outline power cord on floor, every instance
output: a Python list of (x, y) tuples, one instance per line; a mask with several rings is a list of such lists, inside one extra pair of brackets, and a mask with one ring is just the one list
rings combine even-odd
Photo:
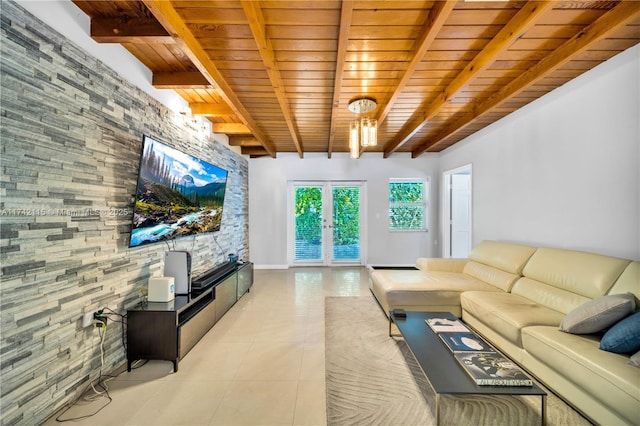
[[(75, 421), (91, 417), (97, 414), (108, 405), (112, 402), (112, 399), (108, 392), (108, 388), (106, 385), (106, 381), (116, 377), (114, 376), (101, 376), (97, 380), (97, 384), (94, 386), (92, 381), (84, 390), (82, 395), (67, 407), (55, 420), (58, 422), (64, 422)], [(65, 413), (80, 401), (92, 402), (98, 399), (98, 397), (103, 397), (107, 398), (107, 402), (93, 413), (81, 416), (64, 419), (62, 417)], [(96, 394), (94, 395), (84, 395), (90, 386)], [(103, 391), (100, 392), (95, 389), (96, 386), (103, 388)], [(103, 377), (107, 377), (109, 379), (102, 380)]]
[[(94, 416), (112, 402), (112, 399), (108, 392), (107, 382), (118, 376), (102, 375), (102, 369), (104, 365), (104, 350), (103, 345), (107, 327), (105, 323), (102, 323), (102, 326), (98, 328), (100, 339), (100, 354), (101, 364), (98, 378), (95, 382), (91, 381), (76, 400), (67, 407), (61, 414), (56, 417), (56, 422), (65, 422), (78, 420)], [(80, 401), (93, 402), (103, 397), (108, 399), (106, 403), (93, 413), (86, 415), (65, 419), (62, 418), (63, 415)], [(90, 386), (93, 390), (93, 394), (86, 394)], [(103, 389), (101, 390), (96, 389), (96, 386)]]
[[(64, 422), (75, 421), (91, 417), (97, 414), (113, 401), (108, 391), (107, 382), (117, 377), (113, 375), (103, 375), (102, 371), (104, 364), (104, 349), (103, 345), (107, 327), (106, 323), (100, 321), (98, 329), (100, 338), (100, 355), (101, 363), (98, 378), (87, 385), (78, 398), (77, 398), (65, 408), (63, 412), (56, 417), (56, 422)], [(93, 413), (81, 416), (65, 419), (61, 417), (80, 401), (87, 402), (94, 402), (101, 398), (106, 398), (107, 402)], [(108, 317), (111, 322), (116, 322), (121, 324), (121, 339), (123, 348), (126, 354), (127, 346), (125, 336), (125, 329), (127, 316), (116, 312), (108, 308), (105, 308), (103, 314)], [(146, 364), (149, 360), (139, 360), (132, 365), (131, 369), (138, 369)], [(86, 394), (90, 387), (94, 393)]]

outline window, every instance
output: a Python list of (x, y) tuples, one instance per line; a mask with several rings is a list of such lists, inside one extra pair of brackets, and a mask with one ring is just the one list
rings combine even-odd
[(426, 230), (426, 182), (419, 179), (392, 179), (389, 183), (389, 230), (396, 230), (421, 231)]

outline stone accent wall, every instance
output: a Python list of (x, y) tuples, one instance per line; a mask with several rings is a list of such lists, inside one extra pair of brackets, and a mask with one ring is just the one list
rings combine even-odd
[[(91, 380), (122, 366), (126, 357), (121, 337), (122, 325), (112, 321), (105, 331), (104, 363), (101, 367), (99, 332), (95, 327), (81, 328), (82, 314), (106, 307), (121, 314), (139, 302), (149, 277), (162, 275), (164, 253), (168, 248), (192, 251), (194, 274), (226, 260), (227, 253), (238, 253), (241, 259), (248, 259), (248, 163), (179, 114), (174, 113), (12, 2), (2, 2), (1, 31), (1, 135), (0, 238), (1, 282), (0, 291), (1, 332), (1, 424), (39, 424), (58, 409), (73, 401)], [(230, 171), (221, 232), (128, 249), (135, 188), (144, 134)]]

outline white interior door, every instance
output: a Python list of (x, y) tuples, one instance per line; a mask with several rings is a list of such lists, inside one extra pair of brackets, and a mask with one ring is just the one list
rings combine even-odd
[(472, 181), (471, 164), (461, 168), (448, 171), (443, 173), (443, 234), (443, 257), (452, 258), (466, 258), (471, 250), (472, 240), (471, 224), (472, 222)]
[(470, 174), (451, 174), (451, 209), (450, 234), (451, 246), (450, 255), (454, 258), (466, 258), (470, 250), (471, 232), (471, 226), (470, 219), (471, 209)]

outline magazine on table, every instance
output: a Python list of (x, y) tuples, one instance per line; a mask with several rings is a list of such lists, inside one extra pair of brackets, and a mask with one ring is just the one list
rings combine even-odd
[(449, 333), (439, 333), (438, 335), (452, 352), (493, 352), (494, 350), (491, 346), (476, 334), (472, 332), (451, 332)]
[(516, 365), (510, 360), (495, 351), (493, 352), (457, 352), (453, 354), (456, 359), (475, 382), (477, 385), (498, 386), (532, 386), (532, 380)]
[(456, 319), (454, 320), (446, 318), (431, 318), (424, 320), (427, 324), (435, 333), (450, 332), (468, 332), (470, 331), (461, 321)]

